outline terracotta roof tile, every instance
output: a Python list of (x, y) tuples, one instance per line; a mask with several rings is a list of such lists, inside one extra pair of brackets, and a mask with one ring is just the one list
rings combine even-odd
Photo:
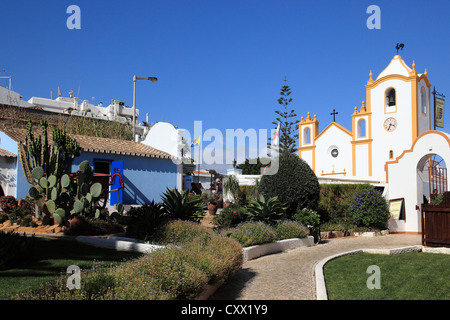
[[(160, 158), (169, 159), (173, 158), (170, 154), (142, 144), (138, 142), (123, 140), (105, 138), (71, 134), (67, 134), (78, 142), (83, 151), (88, 152), (104, 153), (108, 154), (127, 155), (142, 157)], [(25, 142), (26, 133), (26, 129), (14, 129), (6, 128), (0, 130), (17, 142), (21, 141)], [(52, 144), (52, 131), (48, 130), (49, 143)], [(33, 134), (36, 136), (40, 134), (40, 131)]]
[(17, 155), (11, 152), (0, 148), (0, 157), (17, 157)]

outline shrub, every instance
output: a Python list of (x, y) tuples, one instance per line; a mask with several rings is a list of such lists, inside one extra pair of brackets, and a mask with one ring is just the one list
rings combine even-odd
[(262, 221), (268, 224), (274, 225), (276, 223), (281, 219), (285, 210), (281, 203), (276, 196), (266, 200), (264, 196), (260, 195), (260, 199), (251, 201), (247, 208), (248, 215), (250, 216), (251, 220), (258, 221)]
[(234, 227), (240, 223), (248, 220), (250, 216), (248, 216), (245, 208), (240, 206), (236, 204), (232, 204), (223, 209), (219, 215), (214, 218), (213, 223), (220, 227), (227, 228)]
[(20, 222), (20, 226), (28, 227), (33, 225), (33, 221), (31, 216), (30, 215), (26, 215), (28, 216), (23, 217)]
[[(318, 204), (320, 195), (320, 187), (316, 175), (305, 161), (294, 154), (288, 154), (282, 153), (278, 159), (279, 168), (275, 174), (262, 176), (258, 190), (259, 194), (269, 198), (277, 196), (279, 201), (283, 203), (286, 207), (286, 211), (287, 217), (291, 217), (297, 210), (306, 207), (316, 209)], [(273, 161), (271, 166), (274, 166)]]
[(200, 224), (188, 221), (175, 220), (167, 223), (161, 226), (155, 233), (153, 240), (165, 244), (174, 244), (181, 245), (186, 244), (192, 241), (197, 238), (201, 238), (205, 241), (209, 240), (212, 235), (213, 235), (213, 231), (202, 226)]
[(128, 218), (126, 236), (144, 240), (150, 240), (158, 228), (163, 224), (167, 222), (169, 218), (162, 205), (153, 201), (149, 204), (138, 207), (132, 207), (127, 213)]
[(293, 219), (303, 225), (308, 227), (311, 232), (313, 232), (320, 227), (320, 218), (319, 214), (315, 211), (311, 209), (307, 208), (302, 208), (304, 209), (300, 209), (294, 214)]
[(239, 186), (238, 203), (242, 205), (243, 206), (247, 205), (250, 201), (254, 200), (258, 200), (259, 196), (258, 197), (258, 192), (257, 185), (242, 185), (244, 186)]
[(206, 274), (193, 266), (185, 260), (184, 252), (176, 248), (169, 248), (156, 251), (139, 259), (120, 266), (116, 274), (115, 299), (139, 300), (144, 299), (158, 300), (179, 299), (191, 299), (196, 297), (201, 291), (208, 281)]
[(9, 220), (9, 216), (5, 213), (0, 213), (0, 223), (2, 223), (8, 220)]
[(23, 199), (18, 200), (18, 207), (22, 208), (26, 214), (30, 214), (33, 215), (34, 211), (34, 202), (29, 196), (25, 196), (25, 198)]
[(87, 218), (83, 218), (83, 223), (78, 224), (71, 226), (63, 232), (66, 235), (76, 236), (81, 235), (99, 235), (110, 234), (117, 233), (125, 231), (122, 226), (108, 219), (102, 220), (104, 219)]
[(209, 280), (208, 283), (213, 284), (223, 279), (227, 279), (232, 274), (237, 271), (242, 263), (242, 247), (234, 240), (230, 238), (218, 235), (215, 235), (206, 242), (201, 239), (194, 239), (188, 246), (184, 247), (181, 253), (186, 261), (206, 274)]
[(230, 236), (231, 238), (236, 240), (243, 246), (245, 247), (267, 243), (275, 241), (277, 239), (277, 235), (274, 229), (268, 225), (260, 221), (255, 222), (246, 222), (239, 225), (233, 230)]
[(369, 186), (368, 184), (322, 184), (320, 187), (320, 199), (318, 208), (318, 212), (323, 222), (330, 221), (336, 223), (344, 222), (345, 223), (352, 223), (352, 216), (348, 214), (350, 205), (356, 193)]
[[(220, 280), (225, 280), (232, 274), (239, 269), (242, 264), (242, 246), (234, 240), (213, 233), (205, 228), (192, 222), (180, 221), (165, 224), (168, 234), (163, 237), (168, 239), (178, 233), (180, 240), (184, 245), (180, 247), (171, 246), (145, 255), (135, 260), (125, 262), (117, 266), (112, 266), (105, 270), (94, 266), (81, 277), (81, 289), (68, 291), (64, 278), (46, 284), (35, 290), (18, 295), (15, 299), (37, 299), (41, 300), (56, 299), (60, 300), (79, 299), (157, 300), (194, 299), (201, 293), (207, 283), (212, 284)], [(186, 235), (189, 229), (196, 229), (192, 234)]]
[(0, 208), (6, 213), (11, 213), (13, 209), (17, 207), (17, 203), (16, 199), (12, 196), (4, 196), (0, 197)]
[(320, 228), (321, 231), (337, 231), (344, 232), (352, 228), (353, 226), (340, 223), (339, 223), (328, 222), (321, 225)]
[(105, 295), (111, 290), (115, 287), (115, 280), (114, 275), (97, 272), (87, 276), (84, 285), (84, 290), (87, 294), (89, 300), (93, 300), (97, 298), (101, 298)]
[(302, 238), (306, 237), (309, 233), (308, 229), (299, 223), (295, 221), (289, 220), (282, 220), (275, 226), (275, 230), (277, 235), (277, 239), (279, 240), (295, 238)]
[(351, 203), (349, 211), (358, 227), (364, 227), (384, 229), (385, 228), (390, 215), (388, 205), (386, 199), (381, 194), (372, 187), (367, 187), (356, 194)]
[(176, 189), (167, 189), (167, 191), (163, 194), (162, 198), (164, 207), (166, 211), (171, 219), (179, 219), (187, 221), (193, 221), (197, 222), (201, 220), (203, 216), (203, 199), (199, 196), (189, 196), (188, 192), (181, 193)]

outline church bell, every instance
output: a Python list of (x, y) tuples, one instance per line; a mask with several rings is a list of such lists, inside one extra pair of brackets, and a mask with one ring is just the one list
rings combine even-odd
[(389, 92), (388, 99), (388, 106), (395, 106), (395, 92), (396, 91), (392, 90)]

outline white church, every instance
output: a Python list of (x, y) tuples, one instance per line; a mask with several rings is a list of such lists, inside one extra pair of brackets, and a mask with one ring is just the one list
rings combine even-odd
[[(321, 183), (369, 183), (383, 188), (385, 197), (391, 202), (400, 204), (399, 211), (393, 212), (389, 224), (390, 233), (422, 233), (420, 206), (431, 193), (449, 191), (445, 163), (450, 163), (450, 135), (444, 132), (433, 130), (432, 99), (431, 87), (426, 68), (422, 74), (416, 71), (414, 62), (409, 67), (400, 56), (396, 55), (382, 72), (374, 79), (371, 70), (366, 86), (366, 100), (358, 107), (349, 110), (352, 120), (352, 127), (351, 131), (334, 121), (320, 132), (318, 118), (309, 114), (299, 122), (299, 156), (311, 166)], [(439, 164), (434, 160), (437, 154), (441, 160)]]

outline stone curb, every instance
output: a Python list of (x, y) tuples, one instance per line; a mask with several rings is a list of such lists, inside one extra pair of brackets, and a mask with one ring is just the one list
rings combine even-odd
[(265, 255), (301, 247), (310, 246), (314, 244), (314, 236), (308, 236), (304, 238), (298, 238), (286, 239), (270, 243), (248, 247), (243, 248), (243, 263), (248, 261)]
[(328, 298), (324, 276), (323, 272), (323, 268), (325, 264), (334, 259), (340, 257), (353, 254), (364, 252), (364, 253), (392, 255), (413, 252), (420, 252), (437, 253), (450, 254), (450, 248), (434, 248), (426, 247), (419, 245), (414, 246), (410, 246), (390, 249), (362, 249), (345, 252), (330, 256), (321, 260), (316, 264), (314, 269), (316, 284), (316, 300), (328, 300)]

